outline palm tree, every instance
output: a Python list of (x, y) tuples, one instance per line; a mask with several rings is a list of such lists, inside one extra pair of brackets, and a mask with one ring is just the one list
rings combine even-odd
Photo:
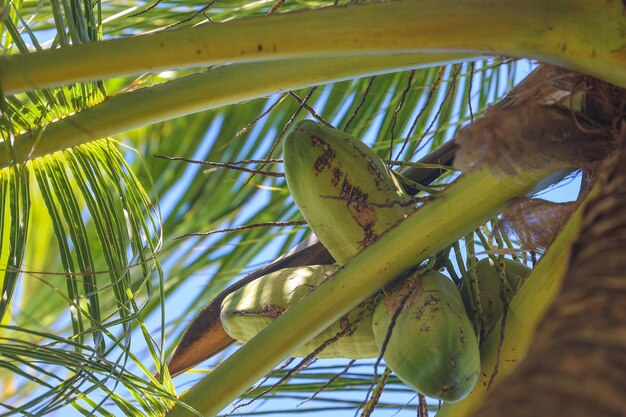
[[(327, 2), (200, 2), (171, 0), (131, 8), (123, 2), (7, 2), (3, 5), (1, 79), (3, 89), (0, 188), (0, 322), (0, 398), (6, 414), (42, 415), (71, 407), (80, 414), (161, 415), (178, 403), (171, 414), (186, 413), (176, 394), (186, 387), (171, 380), (164, 366), (180, 334), (199, 309), (232, 281), (274, 258), (310, 234), (289, 196), (277, 161), (254, 162), (254, 176), (233, 162), (277, 158), (281, 152), (274, 147), (294, 120), (308, 115), (365, 138), (382, 158), (408, 162), (438, 147), (508, 93), (527, 61), (485, 57), (481, 54), (534, 58), (578, 70), (625, 87), (621, 5), (599, 1), (542, 3), (409, 1), (355, 5)], [(310, 370), (266, 393), (273, 380), (243, 395), (243, 391), (287, 356), (292, 348), (277, 340), (267, 351), (274, 355), (253, 373), (246, 364), (263, 343), (261, 339), (238, 353), (181, 399), (206, 413), (217, 413), (223, 407), (200, 391), (208, 386), (226, 405), (239, 396), (302, 399), (318, 391), (359, 390), (359, 400), (328, 399), (331, 409), (358, 409), (372, 386), (371, 368), (303, 364)], [(499, 176), (480, 170), (449, 187), (456, 174), (447, 171), (424, 195), (445, 189), (451, 200), (472, 194), (467, 222), (435, 232), (441, 247), (426, 257), (452, 251), (447, 271), (467, 276), (464, 261), (485, 248), (532, 256), (489, 222), (509, 199), (522, 196), (555, 169), (542, 167), (531, 175)], [(564, 265), (567, 249), (579, 231), (575, 215), (533, 273), (540, 277)], [(506, 337), (491, 335), (482, 347), (495, 352), (512, 346), (524, 352), (530, 334), (505, 332)], [(540, 291), (551, 286), (538, 278), (511, 311), (527, 311), (530, 297), (546, 306), (554, 294)], [(227, 233), (188, 237), (195, 232), (270, 222), (285, 222), (284, 226), (243, 228)], [(155, 155), (225, 163), (206, 166), (159, 158)], [(392, 375), (387, 381), (388, 391), (411, 392)], [(459, 207), (449, 203), (438, 215), (446, 222)], [(494, 352), (488, 356), (503, 373), (508, 365)], [(405, 269), (422, 259), (397, 259), (397, 268)], [(377, 407), (399, 408), (403, 404), (382, 398)], [(374, 289), (393, 279), (391, 275), (370, 283)], [(387, 249), (397, 247), (397, 241), (380, 239)], [(433, 221), (431, 216), (411, 216), (417, 222)], [(275, 374), (292, 377), (288, 366)], [(486, 391), (467, 403), (480, 403)], [(216, 378), (226, 394), (218, 394)], [(230, 369), (231, 378), (219, 377)]]

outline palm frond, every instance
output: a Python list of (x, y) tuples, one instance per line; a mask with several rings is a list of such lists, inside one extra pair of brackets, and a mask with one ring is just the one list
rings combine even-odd
[[(24, 295), (46, 293), (45, 303), (34, 304), (26, 299), (11, 310), (12, 320), (23, 329), (41, 329), (38, 317), (57, 316), (50, 331), (65, 335), (66, 339), (58, 338), (58, 342), (71, 343), (81, 364), (87, 354), (96, 363), (109, 357), (117, 373), (126, 368), (133, 341), (133, 332), (139, 330), (157, 365), (163, 360), (159, 353), (162, 348), (145, 327), (142, 316), (143, 305), (152, 298), (155, 284), (160, 288), (162, 277), (158, 263), (155, 259), (160, 243), (160, 224), (156, 210), (117, 150), (117, 145), (107, 141), (95, 143), (32, 161), (32, 170), (38, 187), (32, 192), (40, 195), (47, 209), (48, 219), (38, 218), (38, 227), (53, 229), (59, 258), (55, 258), (41, 270), (21, 270), (20, 279), (28, 290)], [(57, 364), (68, 367), (67, 371), (80, 375), (80, 369), (71, 364)], [(65, 401), (73, 401), (74, 394), (65, 395)], [(28, 343), (44, 343), (40, 338), (32, 340)], [(58, 317), (66, 310), (67, 320)], [(58, 272), (53, 269), (59, 262), (61, 268)], [(7, 328), (2, 327), (2, 334), (10, 333)], [(71, 325), (70, 334), (63, 329)], [(156, 340), (163, 341), (162, 335)]]
[[(158, 210), (119, 151), (119, 145), (114, 141), (102, 140), (20, 164), (12, 164), (0, 171), (0, 249), (2, 302), (0, 306), (2, 350), (0, 365), (13, 371), (2, 375), (1, 404), (12, 414), (43, 414), (71, 403), (82, 413), (108, 414), (101, 406), (111, 400), (127, 413), (161, 415), (171, 401), (173, 388), (166, 389), (153, 379), (147, 384), (144, 380), (152, 374), (134, 355), (130, 345), (143, 344), (157, 369), (163, 365), (163, 333), (154, 338), (143, 320), (142, 311), (157, 291), (162, 293), (162, 272), (156, 256), (160, 248), (161, 228)], [(106, 95), (103, 82), (92, 82), (4, 97), (1, 104), (3, 133), (1, 143), (11, 162), (28, 160), (48, 126), (58, 120), (102, 102)], [(51, 17), (56, 35), (53, 44), (64, 45), (98, 41), (102, 38), (99, 2), (86, 8), (83, 2), (52, 2), (47, 6), (38, 5), (28, 20), (36, 22), (40, 14)], [(29, 46), (41, 49), (35, 31), (21, 15), (23, 2), (10, 3), (2, 28), (5, 52), (27, 52)], [(30, 132), (32, 148), (25, 149), (14, 147), (14, 137), (26, 131)], [(123, 386), (136, 400), (132, 404), (116, 391)]]
[[(0, 362), (0, 367), (8, 370), (15, 376), (10, 384), (4, 386), (3, 395), (10, 398), (1, 404), (9, 412), (2, 415), (45, 415), (70, 403), (83, 414), (114, 415), (105, 409), (110, 407), (112, 402), (129, 415), (161, 415), (174, 400), (173, 395), (155, 381), (126, 371), (126, 366), (117, 359), (110, 361), (102, 358), (101, 354), (92, 348), (52, 334), (13, 326), (4, 326), (0, 346), (0, 352), (6, 359)], [(27, 401), (19, 401), (24, 395), (23, 390), (32, 395)], [(129, 395), (136, 398), (133, 402), (128, 400)], [(125, 394), (118, 393), (123, 387)], [(38, 343), (30, 342), (37, 339)]]

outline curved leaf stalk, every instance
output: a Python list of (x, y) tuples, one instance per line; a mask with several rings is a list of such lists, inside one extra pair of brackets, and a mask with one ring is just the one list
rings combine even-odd
[(585, 204), (597, 192), (593, 191), (573, 214), (556, 239), (533, 270), (510, 304), (504, 331), (506, 336), (500, 347), (501, 331), (501, 321), (497, 322), (481, 347), (481, 359), (482, 371), (478, 381), (470, 395), (459, 403), (444, 403), (436, 417), (463, 417), (472, 416), (488, 395), (492, 382), (496, 383), (511, 372), (527, 352), (532, 342), (536, 327), (558, 293), (563, 278), (566, 273), (571, 246), (578, 236)]
[(12, 161), (8, 151), (0, 148), (0, 169), (12, 163), (17, 163), (146, 125), (230, 104), (265, 96), (281, 90), (291, 90), (326, 83), (346, 80), (359, 76), (373, 75), (470, 59), (470, 55), (450, 54), (407, 54), (403, 55), (391, 55), (361, 56), (250, 63), (223, 67), (149, 87), (110, 97), (100, 104), (53, 123), (37, 134), (30, 132), (22, 134), (15, 139), (13, 150), (16, 159)]
[[(220, 365), (190, 390), (183, 394), (181, 401), (206, 415), (215, 415), (222, 409), (280, 362), (366, 298), (375, 293), (403, 272), (436, 253), (494, 216), (501, 207), (512, 198), (526, 195), (550, 172), (546, 170), (507, 177), (495, 177), (486, 170), (476, 170), (462, 177), (431, 201), (409, 216), (400, 224), (386, 233), (342, 267), (338, 272), (277, 319)], [(178, 404), (168, 414), (175, 417), (196, 415), (182, 404)]]
[(4, 93), (11, 93), (84, 81), (164, 69), (304, 57), (324, 57), (387, 53), (458, 52), (526, 57), (574, 69), (626, 87), (626, 34), (622, 31), (626, 19), (621, 2), (608, 2), (604, 0), (529, 0), (514, 2), (507, 0), (402, 0), (345, 7), (331, 7), (309, 11), (243, 19), (220, 24), (204, 24), (196, 27), (24, 54), (17, 54), (0, 59), (0, 71)]

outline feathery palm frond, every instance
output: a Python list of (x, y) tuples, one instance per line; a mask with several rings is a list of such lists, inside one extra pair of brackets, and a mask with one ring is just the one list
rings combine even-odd
[[(131, 353), (131, 344), (139, 336), (157, 364), (162, 363), (162, 337), (153, 338), (145, 326), (141, 312), (156, 291), (162, 292), (161, 269), (157, 259), (161, 238), (158, 211), (113, 141), (102, 140), (12, 166), (1, 171), (1, 213), (2, 302), (0, 314), (4, 319), (0, 328), (2, 365), (13, 372), (2, 373), (2, 405), (13, 413), (46, 413), (71, 402), (82, 412), (89, 413), (108, 397), (122, 408), (160, 414), (171, 400), (171, 393), (124, 370), (134, 361), (140, 374), (150, 373)], [(51, 123), (102, 102), (106, 95), (103, 82), (92, 82), (4, 97), (2, 105), (3, 147), (10, 160), (28, 160), (32, 150), (38, 146), (41, 135)], [(52, 5), (55, 36), (53, 46), (99, 41), (101, 37), (98, 3), (92, 10), (77, 2)], [(22, 15), (21, 2), (10, 5), (9, 18), (4, 20), (5, 51), (24, 53), (31, 47), (41, 49), (38, 38)], [(138, 398), (144, 398), (143, 391), (162, 393), (132, 405), (114, 391), (117, 385), (125, 387)], [(30, 132), (33, 146), (23, 154), (14, 145), (13, 138), (25, 131)], [(46, 11), (41, 7), (34, 10), (27, 20), (36, 21)], [(96, 401), (89, 395), (97, 390)]]

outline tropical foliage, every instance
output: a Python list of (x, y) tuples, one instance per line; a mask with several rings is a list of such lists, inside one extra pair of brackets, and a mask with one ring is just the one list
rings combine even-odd
[[(173, 383), (164, 366), (181, 332), (201, 307), (230, 283), (282, 253), (311, 233), (306, 226), (288, 224), (302, 219), (287, 190), (281, 170), (279, 141), (294, 120), (308, 117), (322, 120), (365, 140), (384, 159), (413, 162), (454, 136), (455, 132), (502, 98), (534, 65), (527, 61), (456, 54), (345, 55), (314, 53), (247, 62), (214, 61), (211, 66), (164, 64), (140, 68), (123, 57), (97, 48), (109, 38), (128, 39), (153, 32), (174, 33), (181, 27), (218, 26), (222, 22), (329, 6), (344, 6), (343, 2), (160, 1), (129, 7), (127, 2), (25, 1), (4, 2), (0, 27), (4, 59), (0, 64), (4, 94), (1, 104), (0, 189), (0, 404), (7, 415), (45, 415), (56, 411), (89, 415), (163, 415), (199, 373)], [(283, 411), (297, 412), (295, 404), (305, 401), (309, 410), (355, 410), (363, 408), (373, 389), (373, 363), (311, 362), (288, 364), (245, 396), (259, 399), (243, 411), (254, 415), (255, 406), (268, 397), (291, 400)], [(489, 223), (452, 246), (447, 267), (455, 279), (467, 273), (464, 259), (487, 249), (504, 249), (527, 260), (542, 253), (527, 253)], [(377, 407), (401, 411), (415, 395), (391, 375)], [(64, 50), (71, 45), (86, 45), (92, 52), (65, 65), (43, 50)], [(35, 71), (49, 72), (52, 81), (41, 84), (9, 58), (33, 55)], [(457, 176), (451, 170), (421, 195), (436, 194)], [(285, 226), (236, 228), (265, 222), (287, 222)], [(202, 236), (190, 234), (228, 228), (238, 230)], [(173, 158), (226, 164), (203, 165)], [(211, 368), (223, 359), (222, 355), (203, 366)], [(157, 48), (145, 51), (159, 61)], [(23, 87), (8, 80), (22, 77)], [(306, 368), (294, 376), (290, 368)], [(257, 173), (236, 169), (244, 165)], [(117, 68), (108, 73), (107, 61)]]

